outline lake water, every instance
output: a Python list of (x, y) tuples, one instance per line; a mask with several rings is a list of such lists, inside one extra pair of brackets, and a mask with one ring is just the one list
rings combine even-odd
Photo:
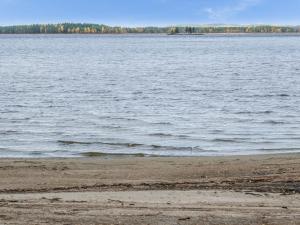
[(191, 36), (143, 35), (103, 35), (0, 35), (0, 157), (76, 157), (85, 152), (120, 153), (131, 154), (138, 153), (162, 155), (186, 156), (252, 154), (286, 152), (300, 152), (300, 36), (238, 35), (225, 36), (219, 35)]

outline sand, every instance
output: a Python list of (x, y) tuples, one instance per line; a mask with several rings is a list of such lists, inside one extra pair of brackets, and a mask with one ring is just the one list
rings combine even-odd
[(66, 225), (109, 224), (204, 224), (300, 224), (300, 154), (286, 154), (282, 155), (246, 156), (222, 157), (172, 158), (115, 157), (109, 158), (51, 159), (0, 159), (0, 224), (8, 225), (29, 224), (62, 224)]

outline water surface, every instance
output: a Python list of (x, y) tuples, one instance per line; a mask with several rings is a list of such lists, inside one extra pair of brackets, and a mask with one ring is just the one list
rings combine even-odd
[(161, 155), (195, 156), (202, 155), (225, 155), (288, 152), (300, 152), (300, 36), (273, 36), (269, 35), (231, 36), (213, 35), (197, 36), (135, 35), (4, 35), (0, 35), (0, 157), (44, 157), (77, 156), (85, 152), (93, 152), (134, 154), (139, 153)]

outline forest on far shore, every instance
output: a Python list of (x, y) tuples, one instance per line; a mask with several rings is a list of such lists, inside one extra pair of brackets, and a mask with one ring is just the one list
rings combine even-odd
[(66, 34), (72, 33), (81, 34), (79, 33), (88, 34), (115, 34), (138, 33), (155, 33), (178, 34), (190, 34), (213, 33), (296, 33), (300, 32), (300, 26), (280, 26), (264, 25), (242, 26), (181, 26), (159, 27), (138, 27), (134, 28), (130, 27), (113, 27), (101, 24), (63, 23), (59, 24), (38, 24), (26, 25), (4, 26), (0, 26), (0, 34), (57, 34), (61, 33)]

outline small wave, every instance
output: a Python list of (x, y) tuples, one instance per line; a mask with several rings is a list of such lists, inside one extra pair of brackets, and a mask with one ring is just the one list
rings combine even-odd
[(130, 157), (144, 157), (149, 156), (151, 155), (147, 155), (142, 153), (129, 154), (123, 153), (111, 153), (95, 152), (83, 152), (85, 153), (80, 153), (81, 156), (88, 157), (127, 157), (125, 156)]
[(120, 129), (123, 127), (119, 126), (107, 125), (103, 126), (102, 127), (102, 128), (107, 129)]
[(217, 139), (213, 139), (212, 142), (220, 142), (233, 143), (237, 143), (246, 142), (244, 141), (248, 139), (245, 139), (239, 138), (233, 139), (227, 138), (229, 139), (225, 138), (215, 138)]
[(282, 121), (268, 120), (267, 120), (262, 123), (264, 123), (273, 125), (284, 124), (286, 123)]
[(151, 124), (158, 125), (174, 125), (170, 122), (155, 122), (157, 123), (153, 123)]
[(140, 95), (144, 93), (141, 91), (136, 91), (131, 94), (136, 95)]
[(283, 97), (290, 97), (290, 95), (286, 94), (280, 94), (276, 96)]
[(101, 142), (88, 142), (70, 141), (66, 141), (61, 140), (57, 141), (59, 144), (68, 145), (104, 145), (120, 147), (132, 148), (136, 148), (139, 147), (157, 150), (162, 151), (173, 151), (171, 150), (178, 151), (206, 151), (198, 146), (190, 147), (189, 146), (185, 147), (171, 146), (157, 145), (153, 144), (153, 145), (142, 144), (134, 143), (125, 143)]
[(264, 111), (241, 111), (234, 113), (237, 114), (270, 114), (274, 113), (274, 111), (268, 110)]
[(15, 110), (8, 110), (4, 111), (1, 111), (0, 113), (3, 114), (17, 113), (19, 113), (19, 111)]
[(117, 117), (112, 117), (112, 119), (119, 120), (133, 121), (137, 121), (137, 119), (131, 118)]
[(59, 140), (57, 141), (59, 144), (70, 145), (89, 145), (94, 143), (92, 142), (86, 142), (72, 141), (67, 141)]
[(183, 138), (187, 138), (190, 136), (184, 135), (178, 135), (163, 133), (151, 133), (153, 134), (149, 134), (149, 136), (162, 137), (170, 137)]
[(198, 92), (202, 92), (206, 90), (198, 89), (186, 89), (182, 91), (185, 92), (193, 92), (197, 93)]
[(154, 134), (149, 134), (149, 136), (153, 136), (164, 137), (172, 137), (173, 135), (172, 134), (160, 133), (152, 133)]
[(4, 135), (17, 134), (18, 132), (19, 131), (12, 130), (9, 130), (5, 131), (0, 131), (0, 135)]
[(251, 97), (266, 98), (277, 97), (290, 97), (290, 95), (285, 93), (281, 93), (283, 94), (272, 94), (258, 95), (253, 95), (248, 97)]
[(102, 116), (101, 119), (104, 119), (117, 120), (132, 121), (140, 121), (138, 119), (134, 118), (119, 117), (109, 116)]
[(11, 105), (12, 107), (21, 108), (26, 108), (28, 106), (22, 105)]
[(154, 91), (152, 92), (159, 91), (163, 91), (165, 89), (161, 88), (151, 88), (150, 90), (151, 92)]
[(61, 140), (57, 141), (59, 144), (68, 145), (93, 145), (98, 144), (102, 145), (119, 146), (134, 148), (135, 147), (143, 146), (143, 144), (131, 143), (117, 143), (101, 142), (89, 142), (73, 141), (66, 141)]
[(283, 140), (283, 141), (290, 140), (300, 140), (300, 137), (290, 137), (289, 134), (287, 138), (280, 137), (278, 138), (273, 139), (276, 141), (277, 141), (280, 140), (278, 141)]
[(155, 145), (150, 145), (149, 147), (153, 148), (157, 150), (164, 151), (173, 151), (171, 150), (176, 151), (199, 151), (203, 152), (206, 151), (198, 146), (194, 147), (181, 147), (171, 146)]
[(210, 132), (213, 134), (219, 134), (224, 133), (224, 130), (216, 129), (215, 129)]
[(181, 138), (189, 138), (191, 136), (185, 135), (176, 135), (176, 137)]
[(143, 144), (131, 143), (110, 143), (100, 142), (101, 144), (115, 146), (121, 146), (133, 148), (136, 147), (143, 146)]

